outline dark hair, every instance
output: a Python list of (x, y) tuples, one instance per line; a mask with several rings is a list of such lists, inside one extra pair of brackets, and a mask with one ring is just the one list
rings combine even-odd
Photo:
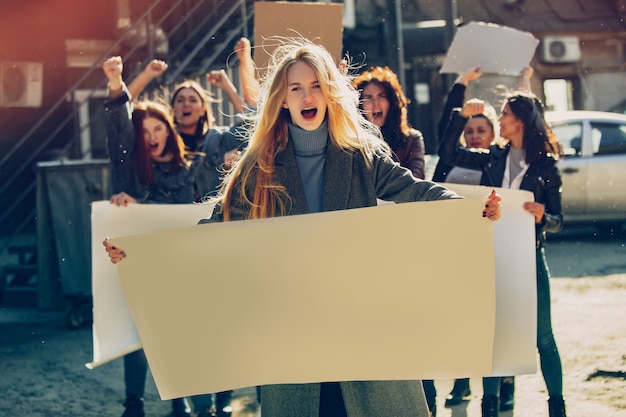
[(524, 125), (523, 144), (526, 155), (526, 162), (529, 164), (536, 160), (541, 154), (548, 154), (558, 159), (560, 155), (560, 147), (557, 139), (544, 117), (544, 106), (540, 99), (531, 94), (520, 92), (516, 92), (508, 97), (505, 102), (509, 107), (511, 111)]
[[(400, 145), (406, 142), (406, 137), (410, 135), (410, 127), (408, 122), (407, 107), (410, 101), (405, 95), (400, 84), (397, 76), (392, 70), (387, 67), (374, 66), (357, 77), (353, 82), (353, 86), (361, 93), (364, 88), (371, 83), (377, 84), (383, 88), (390, 104), (388, 114), (384, 124), (381, 128), (385, 140), (393, 147)], [(359, 101), (359, 107), (362, 108), (362, 101)]]
[(135, 139), (135, 158), (138, 178), (141, 184), (146, 185), (151, 184), (154, 178), (152, 160), (150, 152), (146, 145), (143, 135), (143, 123), (144, 119), (151, 117), (155, 118), (163, 122), (166, 126), (168, 130), (168, 134), (164, 150), (164, 154), (171, 153), (173, 157), (172, 164), (172, 172), (176, 172), (181, 168), (186, 165), (185, 158), (185, 146), (182, 139), (175, 129), (173, 120), (169, 110), (166, 106), (156, 102), (144, 101), (136, 104), (132, 114), (132, 122), (134, 127)]
[[(170, 104), (173, 109), (176, 98), (182, 89), (192, 89), (200, 98), (205, 111), (198, 121), (198, 124), (196, 130), (196, 134), (204, 136), (215, 121), (211, 107), (211, 103), (216, 102), (216, 100), (213, 100), (209, 92), (202, 87), (202, 85), (195, 81), (191, 80), (184, 80), (184, 81), (176, 85), (173, 93), (171, 97)], [(176, 119), (173, 123), (177, 124)]]

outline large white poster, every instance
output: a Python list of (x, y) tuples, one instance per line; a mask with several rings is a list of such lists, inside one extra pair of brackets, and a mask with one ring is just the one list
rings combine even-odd
[[(333, 380), (444, 378), (493, 374), (496, 297), (493, 223), (480, 217), (484, 198), (463, 200), (406, 204), (293, 217), (206, 225), (113, 240), (129, 254), (119, 266), (125, 292), (162, 399), (270, 383)], [(534, 344), (531, 340), (532, 354), (508, 359), (512, 368), (535, 372)], [(457, 326), (460, 316), (466, 325)]]
[(107, 201), (92, 202), (92, 272), (93, 314), (93, 361), (87, 364), (87, 368), (92, 368), (141, 348), (141, 344), (120, 285), (117, 268), (110, 262), (102, 244), (103, 239), (107, 237), (141, 233), (196, 224), (199, 219), (209, 217), (212, 211), (212, 205), (190, 204), (181, 205), (141, 204), (132, 204), (126, 207), (119, 207), (112, 205)]
[[(523, 209), (523, 202), (534, 201), (534, 195), (530, 191), (495, 188), (503, 198), (501, 219), (494, 223), (494, 245), (496, 265), (496, 327), (494, 345), (493, 374), (503, 376), (532, 373), (536, 370), (527, 366), (536, 363), (536, 323), (537, 319), (535, 238), (534, 217)], [(466, 197), (475, 198), (488, 195), (494, 187), (463, 185), (446, 183), (445, 186)]]
[(476, 22), (471, 22), (458, 29), (448, 50), (441, 69), (440, 73), (462, 73), (480, 64), (482, 72), (506, 75), (518, 76), (524, 67), (529, 65), (539, 42), (531, 33), (508, 27), (490, 23)]

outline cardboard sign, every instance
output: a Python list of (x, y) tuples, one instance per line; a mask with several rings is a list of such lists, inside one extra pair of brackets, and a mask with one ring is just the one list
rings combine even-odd
[(305, 38), (312, 42), (324, 46), (330, 53), (337, 63), (341, 60), (343, 40), (343, 5), (336, 3), (318, 3), (271, 1), (271, 2), (255, 2), (254, 41), (254, 60), (260, 73), (263, 74), (268, 65), (269, 58), (280, 41), (272, 37), (299, 38)]

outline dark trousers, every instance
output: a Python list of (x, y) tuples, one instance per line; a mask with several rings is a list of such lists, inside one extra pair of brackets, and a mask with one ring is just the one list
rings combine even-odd
[[(148, 363), (143, 349), (139, 349), (124, 356), (124, 375), (126, 395), (129, 396), (135, 396), (140, 398), (144, 398), (146, 381), (148, 370)], [(175, 402), (180, 401), (180, 399), (174, 399), (171, 401)]]
[(347, 417), (347, 414), (340, 385), (338, 382), (327, 382), (321, 383), (320, 392), (320, 400), (319, 417)]
[(148, 368), (147, 360), (143, 349), (139, 349), (124, 356), (124, 376), (126, 391), (127, 395), (133, 395), (139, 397), (143, 397), (145, 392), (145, 386)]

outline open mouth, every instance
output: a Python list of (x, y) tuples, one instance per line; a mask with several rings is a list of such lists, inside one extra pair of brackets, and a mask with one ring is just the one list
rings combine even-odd
[(191, 116), (192, 112), (189, 111), (185, 112), (185, 110), (182, 114), (183, 117), (186, 117)]
[(301, 111), (301, 113), (302, 117), (306, 120), (310, 120), (314, 119), (317, 113), (317, 109), (315, 108), (308, 108)]
[(384, 117), (383, 112), (379, 111), (374, 111), (370, 113), (369, 120), (372, 122), (379, 124), (383, 122), (384, 122)]

